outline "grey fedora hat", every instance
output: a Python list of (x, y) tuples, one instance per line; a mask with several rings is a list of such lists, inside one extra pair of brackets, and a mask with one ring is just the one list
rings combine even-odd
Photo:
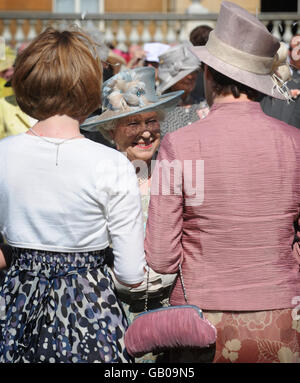
[(190, 47), (191, 51), (203, 62), (219, 72), (239, 82), (270, 96), (281, 99), (290, 99), (289, 91), (285, 84), (290, 77), (290, 71), (287, 61), (288, 51), (284, 44), (279, 42), (256, 17), (237, 5), (223, 0), (215, 29), (210, 34), (206, 46)]
[(171, 87), (173, 85), (185, 77), (189, 74), (199, 69), (201, 63), (197, 57), (191, 53), (188, 47), (193, 45), (186, 41), (185, 43), (174, 46), (169, 49), (164, 53), (159, 56), (159, 65), (158, 72), (159, 84), (157, 88), (159, 94), (161, 94)]
[(156, 110), (169, 110), (177, 105), (183, 91), (171, 92), (164, 95), (158, 95), (155, 89), (155, 69), (152, 67), (137, 67), (137, 68), (125, 70), (120, 72), (103, 83), (102, 94), (102, 107), (103, 113), (86, 119), (80, 127), (85, 130), (92, 131), (98, 130), (97, 128), (108, 122), (131, 115)]

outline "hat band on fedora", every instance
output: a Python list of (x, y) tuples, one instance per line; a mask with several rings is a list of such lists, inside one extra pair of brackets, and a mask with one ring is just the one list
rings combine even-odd
[(276, 56), (274, 57), (265, 57), (253, 55), (249, 53), (239, 50), (225, 43), (219, 39), (213, 31), (211, 31), (206, 46), (207, 50), (214, 56), (222, 61), (240, 69), (253, 73), (258, 74), (264, 75), (271, 74), (274, 62)]

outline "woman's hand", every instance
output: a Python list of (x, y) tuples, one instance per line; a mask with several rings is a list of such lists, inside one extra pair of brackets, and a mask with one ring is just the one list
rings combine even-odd
[(300, 90), (298, 89), (291, 89), (290, 91), (293, 99), (299, 98), (298, 97), (300, 94)]
[(117, 277), (115, 277), (120, 284), (126, 287), (133, 288), (135, 288), (141, 285), (143, 281), (142, 281), (139, 283), (131, 285), (130, 284), (126, 284), (117, 279)]
[[(135, 288), (139, 286), (144, 282), (142, 280), (141, 282), (134, 284), (127, 284), (123, 282), (120, 281), (116, 276), (114, 272), (114, 270), (112, 266), (111, 268), (115, 278), (116, 279), (118, 283), (126, 287), (131, 288)], [(144, 272), (146, 272), (146, 270), (144, 267)]]

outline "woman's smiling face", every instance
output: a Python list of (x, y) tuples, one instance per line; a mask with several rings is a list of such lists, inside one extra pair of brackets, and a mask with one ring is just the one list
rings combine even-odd
[(141, 160), (149, 162), (158, 148), (160, 143), (160, 124), (157, 112), (146, 112), (119, 119), (115, 128), (112, 132), (112, 137), (116, 144), (118, 150), (126, 153), (127, 157), (130, 161)]

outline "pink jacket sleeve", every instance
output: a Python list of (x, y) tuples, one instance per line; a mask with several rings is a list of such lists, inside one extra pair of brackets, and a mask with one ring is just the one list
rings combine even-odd
[(182, 176), (182, 171), (181, 162), (176, 154), (176, 150), (172, 142), (172, 135), (167, 134), (162, 141), (152, 177), (151, 188), (151, 195), (146, 229), (145, 246), (146, 259), (149, 266), (157, 272), (164, 274), (178, 272), (178, 266), (182, 261), (183, 254), (181, 240), (182, 233), (183, 211)]

